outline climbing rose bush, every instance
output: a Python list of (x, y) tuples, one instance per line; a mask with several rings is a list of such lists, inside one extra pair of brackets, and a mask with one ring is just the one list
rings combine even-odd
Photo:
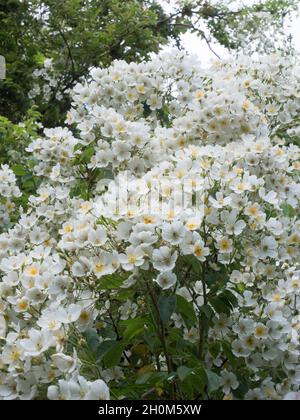
[[(272, 56), (216, 62), (208, 69), (203, 69), (197, 59), (183, 54), (164, 54), (142, 64), (117, 61), (107, 69), (92, 69), (89, 80), (74, 87), (72, 107), (66, 121), (68, 127), (45, 129), (42, 137), (33, 140), (27, 149), (34, 164), (34, 174), (40, 180), (37, 192), (29, 197), (27, 209), (18, 209), (18, 221), (0, 234), (0, 398), (5, 399), (270, 399), (298, 399), (300, 380), (299, 347), (300, 239), (299, 196), (300, 151), (299, 147), (300, 69), (297, 59)], [(20, 194), (7, 167), (0, 170), (2, 196)]]

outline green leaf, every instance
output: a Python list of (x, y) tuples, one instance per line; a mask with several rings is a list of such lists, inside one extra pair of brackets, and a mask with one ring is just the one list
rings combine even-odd
[(218, 288), (222, 285), (226, 284), (226, 281), (227, 283), (229, 277), (227, 273), (223, 271), (210, 271), (210, 272), (206, 274), (205, 279), (206, 283), (211, 287), (214, 286)]
[(145, 318), (137, 317), (137, 318), (130, 320), (125, 321), (124, 324), (126, 321), (126, 327), (122, 335), (125, 340), (130, 341), (135, 337), (139, 335), (144, 332), (145, 326), (148, 320)]
[(192, 303), (187, 301), (183, 296), (177, 295), (177, 304), (176, 308), (178, 312), (184, 319), (186, 321), (193, 324), (197, 321), (196, 317)]
[(210, 393), (215, 391), (218, 390), (221, 385), (221, 379), (217, 374), (210, 370), (206, 370), (206, 374), (208, 379), (208, 392)]
[(152, 372), (150, 372), (140, 375), (136, 381), (136, 384), (142, 385), (143, 384), (147, 383), (147, 382), (152, 375)]
[(98, 362), (102, 360), (105, 355), (111, 350), (113, 349), (117, 342), (113, 340), (106, 340), (104, 341), (98, 345), (96, 353), (97, 360)]
[(115, 342), (115, 344), (107, 351), (103, 357), (103, 361), (105, 364), (107, 368), (111, 368), (119, 364), (120, 361), (124, 350), (126, 345), (125, 343), (121, 342)]
[(209, 272), (208, 274), (207, 272), (205, 279), (206, 283), (210, 286), (212, 286), (216, 283), (220, 281), (220, 273), (218, 272)]
[(249, 386), (245, 380), (241, 380), (239, 386), (236, 390), (233, 390), (233, 395), (237, 398), (241, 400), (243, 400), (245, 395), (248, 391), (249, 390)]
[(191, 374), (192, 370), (193, 369), (186, 366), (180, 366), (179, 368), (178, 366), (177, 372), (178, 376), (181, 381), (183, 381)]
[(106, 179), (112, 179), (113, 181), (114, 177), (114, 176), (111, 170), (107, 169), (102, 169), (101, 174), (102, 175), (101, 178)]
[(239, 361), (238, 360), (233, 354), (231, 349), (231, 345), (228, 343), (224, 341), (222, 344), (222, 346), (224, 353), (226, 356), (228, 360), (233, 367), (237, 367), (239, 365)]
[(124, 282), (126, 278), (123, 276), (117, 273), (117, 274), (103, 276), (99, 281), (97, 287), (102, 290), (117, 289), (119, 289), (123, 282)]
[(231, 312), (231, 306), (229, 302), (225, 300), (218, 296), (211, 299), (210, 298), (210, 303), (215, 310), (218, 314), (223, 313), (229, 316)]
[(184, 256), (183, 259), (185, 265), (193, 267), (192, 268), (193, 272), (200, 276), (201, 274), (201, 264), (199, 260), (194, 256), (192, 255), (187, 255), (189, 256)]
[(283, 207), (282, 208), (284, 216), (288, 217), (292, 217), (296, 216), (296, 210), (289, 204), (285, 204), (281, 206)]
[(160, 296), (158, 299), (158, 305), (160, 316), (161, 319), (163, 323), (167, 323), (170, 319), (171, 316), (174, 312), (176, 307), (177, 297), (174, 295), (170, 296)]
[(204, 367), (201, 363), (191, 374), (189, 377), (189, 380), (192, 384), (194, 388), (198, 392), (203, 392), (208, 381), (208, 378)]
[(209, 351), (214, 358), (217, 358), (221, 350), (221, 343), (218, 341), (213, 341), (213, 342), (209, 344)]
[(78, 156), (77, 161), (77, 162), (82, 163), (88, 163), (93, 155), (94, 155), (95, 151), (95, 150), (93, 146), (89, 146)]
[(89, 329), (84, 332), (84, 336), (87, 342), (88, 347), (95, 353), (99, 345), (99, 337), (97, 331), (94, 329)]
[(230, 291), (229, 290), (225, 290), (220, 296), (224, 301), (228, 301), (232, 308), (236, 307), (238, 304), (238, 300), (236, 296)]
[(21, 165), (14, 165), (13, 164), (12, 169), (16, 176), (24, 176), (27, 172), (25, 168)]
[(200, 308), (201, 310), (201, 311), (205, 316), (207, 319), (211, 319), (214, 315), (214, 311), (212, 309), (209, 305), (204, 305)]

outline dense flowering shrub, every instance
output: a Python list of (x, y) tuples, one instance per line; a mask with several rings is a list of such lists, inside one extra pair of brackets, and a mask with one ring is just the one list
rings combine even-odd
[(2, 232), (2, 228), (9, 227), (11, 213), (15, 210), (14, 198), (20, 197), (21, 193), (16, 183), (16, 177), (13, 171), (6, 165), (2, 164), (0, 167), (0, 232)]
[(18, 223), (0, 235), (0, 396), (4, 399), (85, 399), (134, 398), (297, 399), (300, 382), (299, 348), (300, 236), (299, 199), (300, 150), (298, 146), (300, 97), (298, 62), (273, 55), (254, 60), (243, 57), (235, 61), (215, 63), (205, 71), (193, 57), (164, 54), (142, 64), (116, 62), (108, 69), (92, 69), (89, 82), (75, 86), (72, 106), (67, 119), (70, 128), (45, 129), (43, 138), (34, 139), (27, 149), (35, 163), (34, 172), (41, 182), (36, 194), (29, 197), (28, 211), (20, 211)]

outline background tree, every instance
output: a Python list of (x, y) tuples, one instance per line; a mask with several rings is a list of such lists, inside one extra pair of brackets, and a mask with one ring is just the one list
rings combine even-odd
[(125, 2), (117, 0), (101, 0), (91, 1), (67, 0), (61, 3), (54, 0), (41, 0), (25, 1), (14, 0), (4, 1), (0, 0), (1, 31), (0, 35), (1, 45), (1, 54), (5, 56), (7, 63), (7, 78), (1, 85), (1, 96), (0, 113), (18, 121), (30, 105), (30, 99), (28, 93), (32, 87), (34, 70), (43, 64), (45, 58), (53, 59), (55, 73), (59, 75), (57, 83), (47, 104), (37, 102), (41, 111), (44, 115), (44, 124), (55, 125), (61, 120), (61, 115), (69, 106), (68, 97), (55, 97), (58, 91), (63, 93), (88, 72), (90, 67), (98, 65), (107, 66), (113, 59), (139, 60), (147, 57), (150, 52), (158, 50), (160, 44), (167, 41), (168, 34), (164, 28), (157, 29), (157, 22), (163, 12), (158, 5), (142, 1), (130, 0)]
[(184, 31), (189, 30), (196, 33), (201, 37), (205, 39), (209, 46), (211, 41), (217, 42), (231, 51), (242, 52), (249, 54), (256, 52), (269, 53), (275, 50), (280, 50), (285, 53), (289, 50), (287, 47), (287, 42), (292, 45), (291, 37), (286, 27), (293, 13), (298, 10), (299, 4), (298, 0), (254, 0), (250, 1), (222, 0), (177, 0), (174, 2), (170, 1), (167, 3), (174, 4), (174, 11), (171, 15), (170, 25), (180, 28)]
[[(209, 44), (213, 38), (228, 49), (239, 50), (249, 48), (270, 50), (278, 45), (278, 38), (283, 39), (283, 22), (297, 7), (297, 0), (271, 0), (261, 1), (251, 6), (232, 7), (232, 1), (174, 1), (174, 12), (166, 13), (158, 1), (148, 0), (67, 0), (60, 2), (53, 0), (0, 0), (0, 53), (5, 56), (7, 63), (7, 78), (0, 84), (0, 114), (4, 115), (16, 122), (22, 119), (32, 104), (32, 97), (43, 117), (43, 123), (48, 126), (54, 126), (63, 122), (66, 111), (70, 105), (68, 90), (83, 77), (87, 75), (92, 66), (107, 66), (115, 59), (123, 59), (127, 61), (147, 59), (151, 52), (157, 52), (162, 45), (172, 40), (180, 47), (180, 34), (188, 30), (196, 31)], [(35, 74), (34, 69), (42, 67), (45, 59), (51, 59), (47, 69)], [(271, 35), (268, 42), (261, 35), (267, 32)], [(37, 86), (37, 81), (48, 86)]]

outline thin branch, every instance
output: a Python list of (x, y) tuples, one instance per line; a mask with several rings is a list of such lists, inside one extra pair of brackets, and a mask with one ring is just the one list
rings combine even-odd
[(58, 32), (62, 38), (67, 48), (68, 52), (68, 56), (71, 62), (72, 69), (73, 75), (75, 72), (75, 63), (72, 54), (71, 49), (69, 45), (68, 41), (63, 32), (60, 28), (58, 28)]
[(220, 60), (221, 60), (221, 58), (213, 49), (210, 43), (210, 42), (203, 31), (202, 30), (202, 35), (208, 47), (213, 54)]
[(185, 27), (183, 28), (191, 29), (196, 32), (198, 32), (205, 41), (208, 47), (213, 54), (220, 60), (221, 60), (221, 58), (213, 49), (211, 45), (209, 40), (205, 34), (205, 32), (199, 28), (195, 27), (194, 25), (190, 23), (191, 24), (177, 23), (179, 24), (174, 24), (174, 26)]

